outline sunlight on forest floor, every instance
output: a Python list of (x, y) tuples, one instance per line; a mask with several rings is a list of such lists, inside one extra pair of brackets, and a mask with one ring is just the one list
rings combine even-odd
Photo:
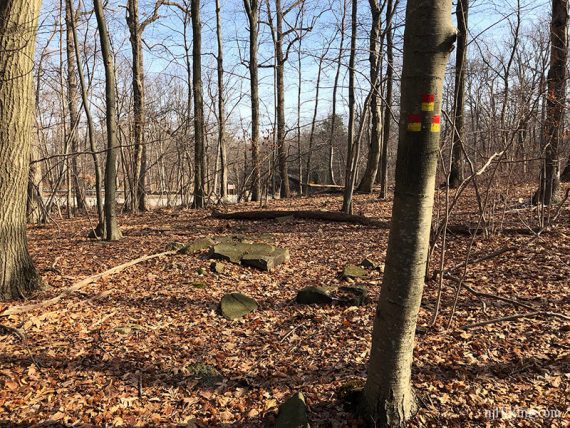
[[(365, 379), (372, 323), (382, 277), (377, 271), (364, 281), (372, 301), (363, 307), (295, 305), (296, 292), (307, 285), (337, 285), (343, 282), (339, 274), (345, 265), (369, 258), (383, 264), (389, 230), (367, 226), (292, 219), (285, 221), (231, 221), (211, 218), (209, 211), (164, 209), (119, 218), (125, 238), (118, 242), (97, 242), (86, 238), (90, 223), (84, 217), (29, 229), (31, 253), (49, 289), (33, 297), (35, 302), (52, 296), (75, 281), (143, 255), (164, 251), (168, 243), (215, 235), (271, 233), (278, 245), (289, 249), (291, 261), (269, 273), (227, 263), (222, 274), (211, 272), (204, 252), (192, 255), (179, 254), (145, 262), (87, 287), (45, 310), (4, 319), (9, 326), (22, 326), (28, 338), (23, 346), (14, 336), (1, 335), (0, 420), (27, 425), (43, 421), (118, 426), (257, 426), (272, 420), (279, 404), (293, 392), (302, 391), (307, 399), (312, 426), (354, 426), (357, 422), (339, 399), (338, 389), (346, 382)], [(466, 324), (525, 311), (499, 300), (486, 299), (486, 316), (477, 297), (462, 291), (452, 327), (447, 329), (456, 283), (444, 282), (442, 309), (434, 328), (429, 325), (437, 293), (437, 281), (431, 279), (427, 284), (419, 320), (413, 382), (423, 407), (411, 426), (497, 426), (490, 412), (498, 408), (566, 411), (569, 384), (568, 327), (561, 319), (540, 317), (493, 324), (467, 331), (458, 328)], [(517, 249), (467, 268), (467, 284), (477, 290), (520, 300), (540, 311), (564, 312), (568, 307), (570, 268), (570, 210), (565, 207), (555, 229), (539, 236), (509, 232), (509, 223), (521, 228), (520, 212), (508, 214), (504, 234), (474, 240), (473, 260), (508, 245)], [(217, 305), (223, 294), (237, 290), (257, 299), (260, 308), (238, 321), (228, 321), (218, 314)], [(337, 195), (269, 202), (272, 209), (339, 209), (341, 201)], [(392, 205), (370, 196), (356, 196), (355, 212), (388, 221)], [(449, 234), (446, 266), (450, 268), (464, 261), (471, 236)], [(471, 197), (450, 218), (450, 224), (477, 223), (477, 211)], [(217, 373), (214, 382), (205, 382), (193, 375), (199, 366)], [(536, 426), (537, 421), (521, 419), (510, 424)], [(439, 268), (437, 250), (428, 272)], [(238, 209), (258, 209), (248, 202)]]

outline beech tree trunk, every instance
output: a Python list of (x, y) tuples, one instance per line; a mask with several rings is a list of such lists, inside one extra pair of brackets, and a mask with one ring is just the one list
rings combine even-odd
[(249, 26), (249, 63), (248, 65), (250, 77), (250, 87), (252, 126), (251, 130), (252, 166), (252, 173), (251, 196), (252, 201), (259, 201), (261, 196), (260, 187), (259, 143), (259, 97), (258, 64), (257, 56), (258, 48), (258, 31), (259, 9), (259, 4), (258, 0), (244, 0), (244, 6), (248, 18)]
[(464, 124), (465, 82), (467, 47), (468, 15), (469, 0), (458, 0), (456, 10), (458, 29), (456, 57), (454, 97), (454, 129), (452, 141), (452, 158), (449, 182), (450, 188), (458, 188), (464, 178), (462, 143), (464, 136)]
[(33, 62), (38, 18), (41, 0), (12, 0), (0, 2), (0, 190), (0, 300), (12, 299), (23, 297), (41, 287), (41, 281), (28, 252), (26, 230), (26, 203), (32, 134), (34, 107)]
[(191, 14), (193, 39), (192, 56), (193, 62), (192, 66), (193, 75), (194, 123), (195, 145), (194, 187), (194, 196), (192, 206), (194, 208), (203, 208), (205, 205), (205, 161), (204, 122), (203, 91), (201, 65), (201, 29), (200, 6), (200, 0), (191, 0)]
[(101, 50), (104, 64), (105, 76), (106, 116), (107, 140), (107, 153), (104, 185), (105, 189), (105, 239), (109, 241), (119, 240), (121, 237), (121, 232), (117, 222), (116, 209), (116, 180), (117, 174), (116, 165), (118, 148), (117, 129), (116, 95), (114, 62), (104, 11), (101, 0), (94, 0), (94, 5), (101, 45)]
[(401, 112), (399, 142), (396, 170), (396, 185), (383, 284), (374, 324), (368, 375), (364, 391), (364, 401), (369, 424), (375, 426), (401, 426), (416, 412), (416, 404), (411, 384), (411, 372), (415, 329), (423, 288), (429, 242), (437, 162), (439, 151), (441, 99), (445, 68), (456, 37), (456, 32), (451, 23), (451, 0), (410, 0), (407, 4), (404, 41), (404, 51), (401, 93)]
[(369, 149), (366, 168), (361, 181), (358, 187), (358, 191), (367, 193), (371, 193), (375, 182), (378, 170), (382, 148), (382, 115), (380, 101), (381, 101), (379, 71), (380, 73), (380, 56), (382, 45), (380, 39), (382, 10), (377, 0), (369, 0), (372, 17), (372, 25), (369, 44), (370, 51), (369, 58), (370, 67), (371, 99), (370, 105), (371, 113), (371, 125)]
[(545, 137), (543, 148), (545, 159), (540, 178), (540, 184), (534, 198), (536, 202), (541, 202), (546, 205), (556, 202), (559, 198), (560, 182), (560, 170), (559, 147), (564, 129), (564, 113), (566, 100), (568, 45), (568, 0), (552, 0), (552, 14), (550, 32), (551, 45), (550, 60), (550, 66), (547, 78), (547, 99), (545, 131)]

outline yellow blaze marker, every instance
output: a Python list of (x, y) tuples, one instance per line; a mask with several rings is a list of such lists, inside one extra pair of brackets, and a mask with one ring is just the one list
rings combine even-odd
[(421, 116), (419, 115), (413, 114), (408, 116), (408, 121), (407, 130), (410, 132), (420, 132), (421, 130)]
[(434, 115), (432, 119), (431, 128), (431, 132), (440, 132), (440, 116), (438, 115)]
[(422, 96), (422, 102), (421, 107), (422, 111), (429, 112), (434, 111), (435, 95), (433, 94), (426, 94)]

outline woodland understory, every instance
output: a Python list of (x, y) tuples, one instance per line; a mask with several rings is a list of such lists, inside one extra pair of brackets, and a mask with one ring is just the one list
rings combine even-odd
[[(338, 284), (343, 266), (367, 258), (383, 263), (389, 230), (378, 226), (293, 219), (282, 221), (237, 221), (212, 218), (210, 210), (160, 209), (119, 217), (124, 239), (112, 243), (85, 238), (93, 221), (85, 216), (29, 227), (30, 251), (47, 288), (23, 302), (3, 303), (0, 307), (0, 426), (8, 426), (260, 426), (274, 419), (279, 404), (293, 392), (302, 391), (306, 398), (311, 426), (358, 426), (358, 419), (346, 404), (343, 385), (364, 383), (369, 357), (372, 324), (382, 279), (381, 270), (373, 271), (365, 282), (371, 299), (366, 306), (304, 306), (294, 303), (296, 292), (304, 286)], [(538, 207), (521, 203), (533, 192), (530, 186), (517, 186), (517, 193), (497, 201), (495, 233), (471, 235), (455, 225), (478, 224), (478, 211), (473, 194), (460, 199), (449, 219), (445, 263), (446, 277), (442, 284), (441, 310), (434, 325), (430, 325), (437, 299), (441, 243), (432, 251), (418, 324), (414, 355), (413, 382), (421, 407), (409, 426), (479, 427), (484, 426), (567, 426), (570, 371), (568, 322), (556, 315), (568, 310), (570, 267), (570, 208), (552, 207), (555, 224), (542, 230), (535, 227)], [(60, 301), (25, 314), (2, 317), (3, 312), (19, 305), (46, 301), (81, 279), (145, 255), (163, 252), (172, 241), (188, 242), (201, 237), (236, 234), (253, 235), (271, 233), (277, 244), (290, 249), (291, 261), (270, 273), (228, 263), (223, 274), (211, 273), (205, 252), (192, 255), (172, 254), (148, 260), (64, 296)], [(260, 308), (239, 321), (228, 321), (216, 312), (220, 296), (231, 291), (240, 291), (258, 300)], [(337, 211), (343, 201), (339, 195), (269, 201), (269, 209)], [(371, 196), (355, 195), (355, 213), (390, 222), (391, 196), (386, 202)], [(558, 410), (559, 418), (534, 418), (490, 419), (488, 412), (496, 408), (511, 409)], [(214, 382), (205, 385), (187, 371), (198, 363), (213, 367), (220, 373)], [(470, 261), (450, 325), (457, 283), (447, 277), (461, 277), (468, 252)], [(535, 311), (541, 313), (466, 329), (473, 323)], [(446, 191), (437, 192), (434, 225), (442, 221), (441, 203)], [(239, 210), (259, 210), (259, 203), (244, 203)], [(478, 297), (470, 290), (490, 295)]]

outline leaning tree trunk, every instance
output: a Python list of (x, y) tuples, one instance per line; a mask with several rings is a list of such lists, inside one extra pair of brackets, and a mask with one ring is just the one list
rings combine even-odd
[(396, 185), (383, 284), (374, 324), (368, 376), (364, 392), (365, 402), (370, 424), (374, 426), (401, 426), (413, 415), (417, 407), (411, 385), (411, 373), (415, 328), (422, 295), (429, 242), (437, 162), (439, 150), (441, 98), (446, 64), (457, 34), (451, 23), (451, 0), (408, 0), (407, 7), (404, 41), (404, 53), (401, 92), (401, 112), (399, 142), (396, 170)]
[(371, 94), (371, 100), (370, 104), (371, 112), (371, 122), (370, 141), (366, 168), (361, 181), (358, 187), (358, 191), (362, 192), (371, 193), (376, 179), (380, 160), (382, 144), (382, 116), (380, 102), (381, 97), (380, 90), (381, 83), (379, 78), (380, 60), (380, 56), (382, 44), (380, 40), (382, 9), (377, 0), (369, 0), (372, 17), (372, 25), (369, 44), (370, 50), (369, 58), (370, 68)]
[(201, 64), (201, 30), (200, 7), (200, 0), (191, 0), (191, 11), (193, 42), (192, 54), (193, 62), (193, 71), (194, 114), (195, 152), (194, 183), (194, 196), (192, 206), (194, 208), (203, 208), (205, 205), (205, 176), (204, 121), (203, 94)]
[(454, 129), (452, 141), (452, 159), (449, 180), (449, 186), (452, 188), (458, 188), (464, 178), (463, 158), (462, 147), (464, 136), (464, 124), (465, 84), (467, 46), (468, 14), (469, 0), (458, 0), (456, 10), (458, 29), (456, 57), (454, 99)]
[(552, 0), (552, 16), (550, 32), (551, 43), (550, 62), (550, 67), (547, 78), (547, 114), (545, 126), (545, 140), (543, 149), (545, 156), (544, 165), (541, 172), (541, 179), (539, 187), (533, 200), (549, 205), (557, 200), (560, 186), (560, 171), (559, 148), (564, 128), (564, 111), (566, 99), (566, 88), (568, 48), (568, 0)]
[(33, 122), (32, 117), (34, 110), (33, 63), (37, 23), (41, 0), (12, 0), (0, 2), (0, 189), (0, 300), (19, 298), (40, 287), (41, 281), (35, 269), (27, 248), (26, 223), (26, 204)]
[(94, 0), (94, 6), (100, 38), (102, 55), (104, 64), (105, 76), (106, 114), (107, 140), (107, 154), (104, 184), (105, 190), (105, 239), (109, 241), (119, 240), (121, 237), (121, 232), (117, 222), (116, 209), (116, 180), (117, 174), (116, 165), (118, 148), (115, 77), (114, 61), (108, 31), (101, 0)]

